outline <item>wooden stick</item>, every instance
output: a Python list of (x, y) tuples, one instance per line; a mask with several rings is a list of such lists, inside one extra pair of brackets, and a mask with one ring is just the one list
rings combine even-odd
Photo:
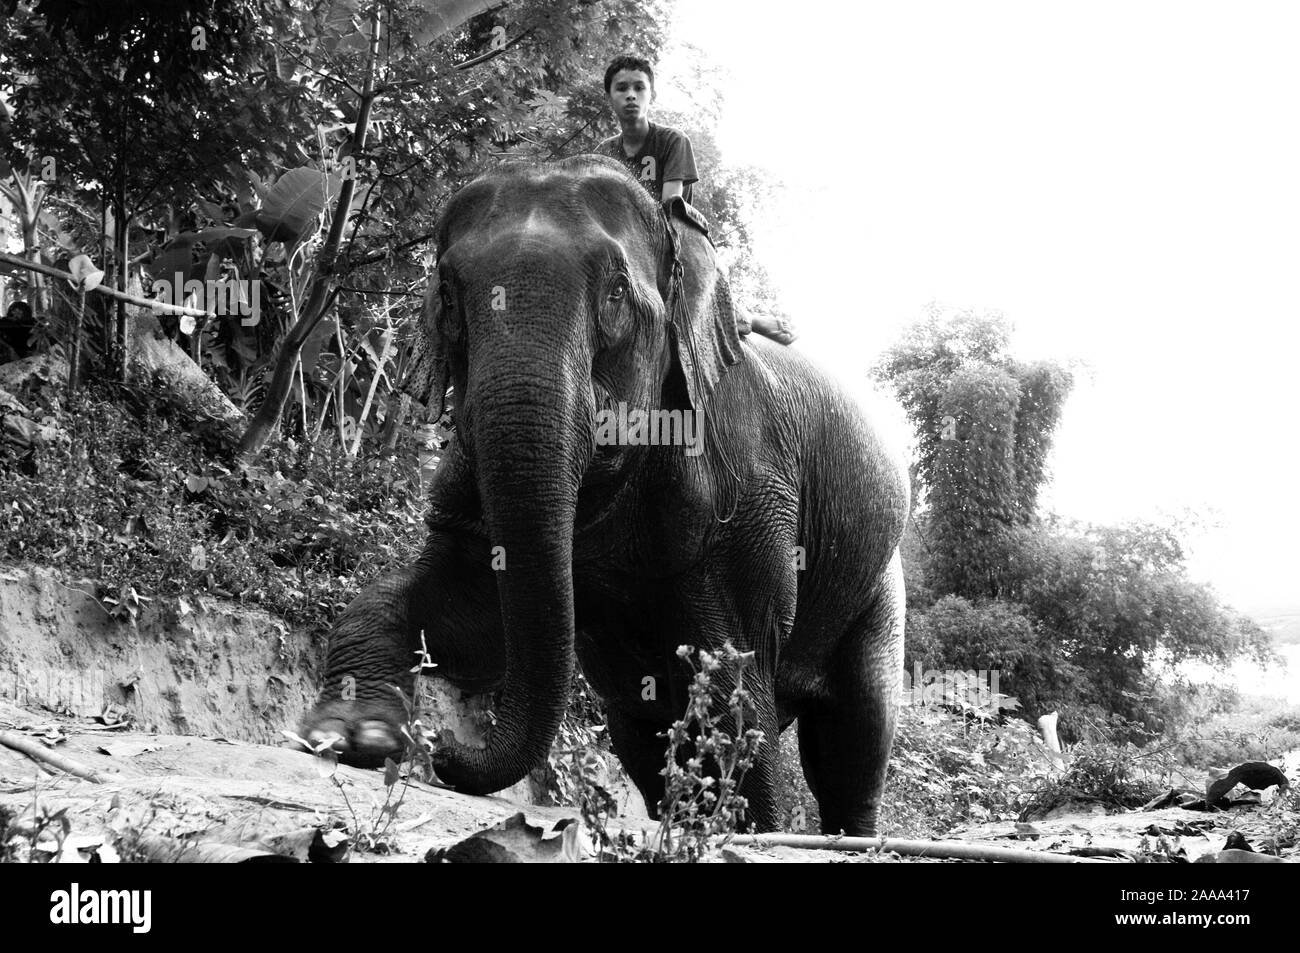
[[(173, 305), (154, 300), (133, 295), (100, 285), (92, 290), (118, 300), (163, 312), (197, 317), (214, 318), (219, 317), (211, 312), (179, 305)], [(45, 275), (66, 280), (77, 287), (78, 283), (71, 274), (46, 265), (35, 263), (7, 253), (0, 253), (0, 263)]]
[(889, 838), (843, 837), (785, 834), (736, 835), (727, 843), (737, 846), (756, 846), (777, 845), (799, 848), (862, 852), (890, 851), (905, 855), (937, 858), (1027, 863), (1111, 863), (1106, 861), (1057, 853), (945, 841), (906, 840)]
[(0, 744), (22, 753), (36, 761), (50, 765), (62, 771), (95, 783), (104, 783), (95, 771), (51, 750), (45, 746), (21, 735), (8, 731), (0, 731)]
[(1054, 711), (1039, 717), (1038, 722), (1038, 727), (1043, 737), (1043, 740), (1055, 767), (1059, 770), (1064, 770), (1065, 765), (1061, 747), (1057, 733), (1058, 713)]

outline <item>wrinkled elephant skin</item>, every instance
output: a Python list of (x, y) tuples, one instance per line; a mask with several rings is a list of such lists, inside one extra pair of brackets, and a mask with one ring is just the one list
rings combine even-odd
[[(654, 812), (663, 793), (664, 730), (684, 713), (691, 670), (674, 652), (681, 643), (716, 650), (727, 641), (756, 655), (745, 677), (766, 742), (742, 784), (754, 830), (777, 830), (776, 757), (778, 733), (796, 717), (804, 771), (828, 832), (874, 835), (900, 695), (904, 602), (898, 547), (909, 505), (905, 466), (852, 398), (795, 350), (736, 333), (735, 317), (707, 238), (683, 221), (674, 221), (675, 244), (662, 211), (613, 160), (583, 156), (551, 164), (504, 166), (466, 186), (449, 201), (437, 227), (438, 266), (426, 295), (411, 391), (437, 413), (450, 384), (456, 430), (432, 486), (426, 546), (416, 563), (391, 570), (357, 596), (334, 626), (321, 700), (300, 729), (317, 740), (332, 736), (343, 760), (370, 766), (400, 752), (402, 709), (389, 685), (409, 686), (422, 631), (439, 673), (468, 691), (497, 691), (495, 724), (486, 749), (448, 743), (435, 756), (440, 778), (471, 794), (506, 788), (546, 757), (564, 713), (575, 659), (606, 704), (613, 747)], [(621, 425), (662, 410), (659, 432)], [(684, 269), (679, 289), (672, 280), (674, 247)], [(723, 677), (714, 687), (723, 701), (731, 689)]]

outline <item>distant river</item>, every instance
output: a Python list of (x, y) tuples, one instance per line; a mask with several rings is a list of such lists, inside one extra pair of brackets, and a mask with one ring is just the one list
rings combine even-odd
[[(1257, 695), (1279, 697), (1292, 704), (1300, 704), (1300, 644), (1293, 643), (1277, 647), (1278, 654), (1287, 662), (1286, 666), (1277, 665), (1262, 669), (1241, 660), (1227, 669), (1230, 678), (1243, 695)], [(1188, 663), (1181, 667), (1181, 671), (1193, 680), (1222, 684), (1223, 676), (1221, 671), (1202, 663)]]

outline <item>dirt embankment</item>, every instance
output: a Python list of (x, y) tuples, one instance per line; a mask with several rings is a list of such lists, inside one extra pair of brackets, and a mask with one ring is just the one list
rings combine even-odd
[(207, 597), (150, 601), (141, 606), (134, 626), (110, 616), (110, 608), (96, 598), (91, 580), (66, 580), (57, 571), (42, 567), (0, 566), (0, 697), (22, 707), (112, 723), (128, 720), (143, 730), (176, 734), (213, 735), (250, 742), (279, 743), (281, 729), (294, 725), (313, 700), (323, 651), (323, 638), (291, 627), (268, 613)]
[[(431, 847), (446, 846), (523, 810), (532, 822), (550, 825), (577, 812), (534, 805), (537, 792), (526, 780), (498, 797), (471, 797), (424, 784), (385, 786), (383, 772), (338, 767), (330, 778), (315, 758), (290, 747), (280, 731), (294, 728), (315, 697), (325, 649), (325, 634), (297, 630), (269, 613), (208, 596), (150, 601), (141, 604), (134, 623), (116, 618), (91, 581), (68, 579), (56, 570), (40, 566), (0, 565), (0, 729), (33, 741), (95, 773), (95, 781), (69, 776), (0, 744), (0, 807), (29, 827), (39, 811), (68, 810), (76, 845), (113, 844), (125, 830), (171, 839), (199, 838), (259, 848), (277, 835), (340, 823), (348, 829), (353, 846), (382, 831), (395, 856), (354, 853), (354, 859), (417, 860)], [(484, 697), (463, 697), (438, 679), (426, 679), (421, 697), (430, 718), (468, 744), (484, 744)], [(639, 799), (623, 789), (624, 805), (629, 814), (645, 818)], [(400, 812), (390, 817), (383, 804), (404, 796)]]

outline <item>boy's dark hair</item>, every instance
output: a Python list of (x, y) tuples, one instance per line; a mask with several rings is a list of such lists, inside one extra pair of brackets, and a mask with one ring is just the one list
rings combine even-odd
[(19, 300), (11, 303), (5, 316), (8, 319), (23, 322), (27, 322), (31, 321), (33, 315), (31, 306), (24, 301)]
[(606, 70), (604, 77), (604, 90), (608, 96), (615, 75), (621, 70), (643, 71), (648, 77), (652, 90), (654, 86), (654, 76), (653, 69), (646, 59), (630, 55), (622, 55), (612, 60)]

